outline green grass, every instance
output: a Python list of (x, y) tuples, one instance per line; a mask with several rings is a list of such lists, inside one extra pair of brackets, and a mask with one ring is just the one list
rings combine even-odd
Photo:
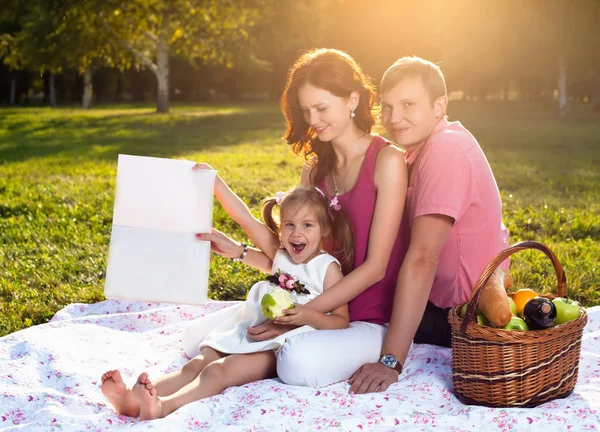
[[(111, 106), (86, 112), (76, 109), (0, 109), (0, 335), (49, 320), (57, 310), (72, 302), (93, 302), (103, 300), (103, 287), (111, 226), (117, 157), (119, 153), (175, 158), (180, 157), (211, 163), (256, 212), (260, 201), (266, 194), (291, 187), (297, 183), (301, 163), (280, 139), (284, 124), (276, 104), (176, 106), (168, 116), (156, 116), (153, 107)], [(511, 243), (526, 239), (540, 240), (555, 251), (565, 268), (571, 295), (587, 305), (600, 304), (600, 258), (600, 137), (599, 118), (581, 111), (564, 120), (533, 105), (513, 104), (455, 104), (449, 110), (450, 119), (458, 119), (470, 129), (481, 143), (494, 170), (503, 197), (505, 222), (511, 233)], [(260, 273), (216, 257), (211, 264), (210, 296), (215, 299), (241, 299)], [(519, 286), (552, 292), (556, 280), (547, 258), (541, 252), (520, 252), (514, 257), (511, 271)], [(215, 206), (214, 226), (243, 240), (243, 234), (219, 207)]]

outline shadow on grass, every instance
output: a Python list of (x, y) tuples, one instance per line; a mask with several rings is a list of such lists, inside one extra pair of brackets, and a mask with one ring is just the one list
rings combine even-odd
[(278, 139), (283, 131), (284, 122), (277, 106), (270, 105), (230, 106), (176, 107), (169, 115), (158, 115), (148, 108), (125, 108), (103, 109), (87, 112), (79, 110), (60, 109), (54, 110), (48, 109), (30, 110), (10, 109), (0, 110), (0, 164), (54, 156), (70, 159), (86, 158), (92, 160), (115, 160), (119, 153), (163, 157), (171, 157), (196, 151), (218, 148), (270, 138)]

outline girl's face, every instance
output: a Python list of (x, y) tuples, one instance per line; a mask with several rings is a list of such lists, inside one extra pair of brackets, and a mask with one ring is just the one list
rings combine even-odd
[(306, 122), (317, 134), (319, 139), (323, 142), (333, 141), (344, 133), (349, 128), (352, 123), (351, 113), (356, 107), (358, 103), (357, 97), (354, 93), (348, 98), (344, 98), (336, 96), (326, 90), (319, 88), (307, 83), (302, 86), (298, 89), (298, 100)]
[(306, 263), (319, 254), (323, 237), (323, 233), (317, 217), (317, 213), (311, 207), (297, 202), (294, 202), (287, 205), (281, 217), (281, 243), (296, 263)]

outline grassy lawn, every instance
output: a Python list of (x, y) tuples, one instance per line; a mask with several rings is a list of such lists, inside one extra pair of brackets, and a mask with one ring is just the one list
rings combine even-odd
[[(176, 106), (168, 116), (155, 116), (154, 107), (112, 106), (85, 112), (78, 109), (58, 108), (0, 109), (0, 336), (34, 324), (47, 322), (57, 310), (72, 302), (94, 302), (103, 300), (103, 286), (111, 226), (117, 158), (118, 153), (175, 158), (181, 157), (210, 163), (257, 213), (260, 200), (268, 193), (292, 187), (298, 180), (301, 163), (280, 139), (284, 126), (277, 104), (251, 105), (226, 105)], [(572, 296), (589, 306), (600, 304), (600, 155), (600, 118), (578, 109), (566, 120), (532, 105), (504, 103), (480, 104), (456, 103), (449, 108), (449, 118), (461, 120), (479, 140), (493, 168), (504, 201), (504, 219), (511, 233), (511, 242), (529, 239), (545, 242), (556, 253), (564, 266)], [(242, 265), (215, 257), (211, 269), (211, 297), (215, 299), (242, 299), (250, 285), (262, 276)], [(511, 271), (519, 287), (531, 287), (541, 292), (554, 290), (556, 280), (548, 260), (542, 253), (533, 251), (518, 253), (513, 259)], [(242, 240), (244, 235), (217, 205), (214, 214), (214, 226)]]

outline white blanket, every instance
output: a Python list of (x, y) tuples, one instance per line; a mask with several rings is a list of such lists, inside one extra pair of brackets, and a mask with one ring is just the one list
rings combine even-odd
[(413, 345), (401, 379), (384, 393), (348, 396), (349, 385), (344, 382), (318, 389), (289, 386), (274, 378), (227, 390), (221, 395), (187, 405), (164, 419), (146, 422), (117, 415), (100, 390), (100, 376), (108, 369), (119, 368), (129, 385), (145, 370), (155, 378), (184, 364), (186, 360), (181, 345), (182, 334), (192, 320), (238, 302), (210, 302), (205, 306), (179, 306), (111, 300), (95, 304), (73, 304), (58, 312), (50, 323), (37, 326), (0, 338), (0, 430), (54, 431), (113, 430), (182, 430), (307, 431), (324, 430), (347, 431), (383, 430), (514, 431), (572, 431), (595, 430), (600, 427), (600, 306), (588, 309), (590, 320), (584, 332), (578, 384), (573, 394), (566, 399), (553, 401), (532, 409), (495, 409), (463, 405), (451, 393), (451, 350), (427, 345)]

